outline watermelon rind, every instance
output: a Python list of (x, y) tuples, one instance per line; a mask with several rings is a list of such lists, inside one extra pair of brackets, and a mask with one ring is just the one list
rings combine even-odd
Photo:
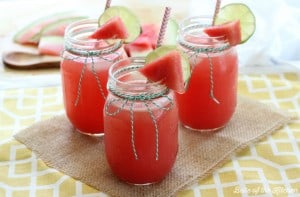
[[(23, 27), (14, 34), (13, 40), (15, 43), (24, 44), (32, 44), (36, 45), (38, 43), (35, 41), (30, 41), (31, 38), (40, 33), (41, 30), (50, 24), (59, 20), (70, 17), (75, 15), (77, 14), (71, 11), (66, 11), (68, 12), (61, 12), (49, 15), (39, 18), (36, 20)], [(25, 35), (29, 37), (28, 38), (24, 38)]]
[[(33, 42), (38, 43), (41, 37), (47, 35), (49, 35), (48, 33), (54, 30), (63, 25), (67, 25), (72, 23), (73, 22), (88, 18), (85, 16), (75, 16), (73, 17), (69, 17), (60, 19), (51, 23), (40, 30), (40, 32), (32, 36), (29, 40), (31, 42)], [(51, 34), (50, 35), (53, 36), (62, 36), (64, 35)]]

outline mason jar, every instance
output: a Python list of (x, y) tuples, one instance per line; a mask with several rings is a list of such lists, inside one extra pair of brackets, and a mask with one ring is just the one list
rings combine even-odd
[(109, 165), (113, 173), (120, 179), (128, 183), (139, 185), (149, 184), (161, 181), (170, 171), (175, 161), (178, 149), (178, 111), (176, 103), (174, 100), (174, 93), (165, 86), (159, 82), (150, 82), (137, 71), (145, 64), (145, 58), (128, 58), (117, 62), (110, 68), (109, 73), (108, 87), (109, 93), (106, 102), (104, 112), (104, 127), (105, 135), (104, 140), (106, 157)]
[(213, 131), (223, 128), (230, 120), (235, 111), (237, 100), (238, 59), (236, 48), (230, 45), (225, 36), (213, 37), (209, 36), (203, 32), (204, 29), (212, 24), (212, 17), (202, 16), (200, 17), (192, 17), (183, 21), (180, 27), (178, 38), (178, 47), (188, 56), (191, 66), (191, 77), (185, 93), (183, 94), (176, 94), (177, 102), (178, 100), (180, 122), (186, 127), (193, 130), (206, 131)]
[(107, 94), (106, 84), (108, 77), (108, 69), (112, 64), (126, 56), (125, 52), (123, 48), (123, 44), (121, 40), (115, 40), (114, 42), (102, 40), (90, 39), (89, 36), (98, 28), (98, 24), (97, 20), (91, 19), (84, 19), (71, 24), (66, 28), (64, 40), (64, 50), (62, 55), (61, 68), (62, 81), (64, 104), (67, 116), (70, 121), (76, 129), (78, 131), (84, 134), (93, 135), (103, 135), (103, 108)]

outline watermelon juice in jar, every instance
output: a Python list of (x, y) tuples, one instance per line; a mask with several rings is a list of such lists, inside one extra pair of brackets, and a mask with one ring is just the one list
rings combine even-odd
[(89, 36), (98, 28), (98, 24), (97, 20), (85, 19), (73, 23), (68, 26), (66, 30), (63, 56), (63, 60), (61, 62), (61, 69), (64, 103), (67, 116), (70, 121), (79, 132), (90, 135), (103, 135), (103, 108), (107, 94), (106, 85), (108, 77), (108, 70), (112, 63), (126, 56), (121, 41), (117, 41), (113, 43), (108, 43), (104, 40), (89, 39)]
[(238, 58), (235, 47), (229, 45), (229, 42), (223, 37), (210, 37), (202, 31), (212, 23), (212, 18), (208, 17), (192, 17), (192, 18), (185, 19), (181, 25), (178, 38), (179, 48), (186, 53), (189, 58), (192, 68), (192, 72), (190, 80), (185, 93), (183, 94), (176, 94), (179, 108), (179, 117), (182, 125), (193, 130), (208, 131), (217, 130), (225, 126), (231, 118), (235, 110), (237, 99)]
[(104, 113), (104, 123), (105, 137), (104, 137), (106, 157), (110, 167), (113, 172), (119, 179), (131, 184), (142, 185), (149, 184), (161, 181), (170, 171), (175, 161), (178, 149), (178, 119), (177, 106), (174, 100), (174, 92), (158, 82), (150, 82), (138, 72), (136, 70), (143, 66), (145, 62), (144, 58), (129, 58), (116, 63), (110, 68), (108, 85), (109, 93), (106, 101)]

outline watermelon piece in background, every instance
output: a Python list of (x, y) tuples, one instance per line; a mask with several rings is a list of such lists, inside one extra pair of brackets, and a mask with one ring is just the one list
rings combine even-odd
[(145, 56), (150, 52), (156, 47), (156, 43), (157, 41), (159, 28), (154, 24), (146, 24), (142, 25), (142, 32), (138, 38), (134, 41), (131, 43), (125, 45), (125, 47), (124, 47), (129, 57), (141, 57)]
[(44, 36), (64, 36), (65, 30), (67, 26), (73, 22), (84, 19), (88, 18), (84, 16), (73, 16), (75, 17), (70, 17), (61, 19), (50, 23), (40, 30), (40, 32), (32, 36), (29, 41), (34, 43), (38, 43), (41, 37)]
[(126, 52), (129, 57), (145, 57), (147, 54), (153, 50), (151, 41), (149, 38), (149, 37), (144, 36), (140, 36), (132, 43), (125, 45), (124, 48)]
[[(164, 38), (162, 42), (162, 45), (176, 45), (177, 43), (177, 34), (179, 27), (179, 26), (176, 20), (172, 18), (170, 18), (168, 22), (167, 29), (166, 27)], [(154, 49), (158, 46), (156, 46), (159, 34), (160, 29), (158, 25), (154, 24), (144, 24), (142, 27), (142, 32), (141, 36), (145, 36), (149, 38), (152, 44), (153, 49)]]
[(55, 23), (60, 20), (64, 20), (68, 18), (72, 18), (76, 15), (74, 13), (68, 12), (63, 12), (61, 13), (57, 13), (40, 18), (34, 21), (21, 29), (14, 35), (13, 40), (15, 42), (20, 44), (29, 45), (38, 45), (38, 39), (31, 40), (35, 37), (40, 34), (43, 29), (44, 28), (49, 25)]
[(142, 34), (140, 36), (149, 38), (150, 41), (153, 49), (156, 48), (156, 45), (159, 33), (159, 27), (157, 25), (153, 24), (145, 24), (143, 25), (142, 26)]
[(221, 37), (221, 38), (225, 36), (226, 40), (227, 39), (231, 46), (234, 46), (240, 44), (242, 39), (241, 38), (241, 32), (240, 21), (238, 20), (233, 20), (235, 21), (228, 22), (223, 24), (211, 26), (204, 29), (204, 32), (210, 36), (213, 37)]
[[(150, 52), (151, 52), (150, 46), (154, 49), (156, 48), (159, 32), (159, 27), (158, 25), (149, 23), (150, 24), (143, 24), (142, 27), (142, 32), (138, 38), (134, 41), (131, 43), (125, 45), (125, 51), (126, 49), (128, 55), (131, 56), (145, 56)], [(169, 19), (168, 25), (167, 27), (162, 45), (176, 45), (177, 41), (177, 32), (179, 27), (177, 23), (174, 19)]]
[(183, 69), (181, 61), (181, 56), (180, 52), (176, 50), (172, 50), (154, 60), (149, 63), (147, 63), (141, 68), (139, 70), (148, 80), (153, 81), (155, 82), (160, 81), (168, 87), (168, 88), (173, 90), (177, 92), (184, 92), (185, 90), (185, 85)]
[(62, 36), (42, 36), (39, 43), (38, 47), (38, 51), (40, 55), (47, 55), (56, 56), (60, 56), (61, 52), (63, 51), (63, 47), (64, 39)]
[(90, 38), (97, 39), (124, 39), (128, 38), (129, 34), (127, 30), (125, 25), (120, 17), (116, 16), (109, 20), (104, 24), (99, 27), (91, 36), (90, 34)]

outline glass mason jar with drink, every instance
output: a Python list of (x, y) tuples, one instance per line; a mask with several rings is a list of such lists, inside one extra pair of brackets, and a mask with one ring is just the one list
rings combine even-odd
[(189, 58), (192, 72), (190, 80), (185, 93), (183, 94), (176, 94), (179, 108), (179, 117), (182, 124), (186, 127), (195, 130), (206, 131), (217, 130), (225, 126), (231, 118), (235, 110), (237, 99), (238, 58), (235, 47), (231, 45), (225, 36), (208, 36), (203, 30), (212, 24), (212, 17), (194, 17), (184, 20), (180, 27), (178, 38), (178, 46)]
[(65, 49), (62, 56), (61, 67), (62, 83), (63, 89), (64, 103), (67, 116), (70, 121), (79, 132), (90, 135), (103, 135), (103, 108), (107, 94), (106, 85), (108, 77), (108, 70), (112, 63), (125, 57), (126, 55), (123, 49), (123, 44), (121, 40), (117, 40), (114, 42), (107, 42), (104, 40), (90, 39), (89, 37), (98, 27), (98, 20), (86, 19), (72, 23), (72, 24), (67, 27), (65, 35)]
[(128, 183), (140, 185), (155, 183), (163, 179), (169, 172), (174, 164), (178, 149), (178, 115), (176, 102), (174, 102), (174, 92), (159, 82), (151, 82), (138, 71), (145, 63), (145, 58), (127, 58), (119, 61), (112, 66), (109, 71), (108, 89), (109, 93), (106, 102), (104, 112), (105, 150), (108, 163), (114, 174), (120, 179)]

